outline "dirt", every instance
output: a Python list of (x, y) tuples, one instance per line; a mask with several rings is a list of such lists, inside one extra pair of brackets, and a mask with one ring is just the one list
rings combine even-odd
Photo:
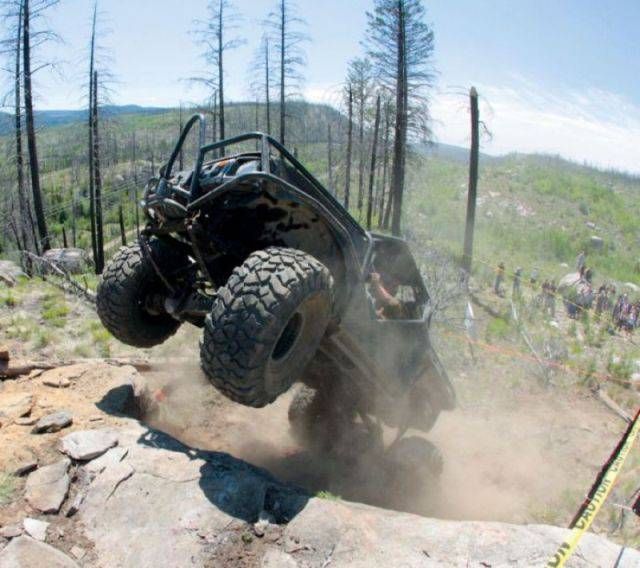
[[(439, 483), (411, 488), (385, 486), (375, 460), (345, 463), (313, 455), (297, 445), (288, 430), (287, 407), (294, 393), (290, 392), (265, 409), (252, 409), (232, 403), (212, 389), (199, 368), (197, 348), (200, 330), (185, 326), (163, 346), (133, 354), (164, 361), (145, 374), (153, 399), (143, 419), (149, 424), (198, 449), (223, 451), (267, 469), (284, 481), (294, 482), (312, 492), (324, 491), (343, 498), (446, 519), (494, 520), (520, 523), (545, 522), (566, 525), (624, 429), (623, 421), (597, 401), (585, 388), (574, 385), (563, 389), (541, 387), (528, 366), (508, 357), (496, 358), (494, 354), (479, 352), (477, 363), (472, 365), (456, 341), (443, 342), (440, 347), (461, 399), (457, 410), (442, 415), (428, 438), (437, 444), (444, 456), (445, 468)], [(3, 392), (28, 392), (35, 395), (34, 416), (65, 408), (74, 414), (74, 426), (90, 428), (105, 425), (105, 417), (94, 423), (97, 414), (87, 410), (86, 400), (96, 400), (95, 381), (71, 377), (71, 386), (60, 390), (44, 385), (42, 376), (3, 383)], [(56, 451), (50, 440), (65, 432), (40, 437), (26, 434), (29, 426), (2, 428), (3, 450), (26, 442), (43, 464), (54, 460)], [(630, 495), (613, 493), (596, 523), (597, 532), (609, 531), (621, 509), (615, 504), (624, 502)], [(24, 516), (20, 503), (1, 508), (0, 521), (2, 525)], [(640, 523), (631, 517), (631, 538), (638, 539)], [(640, 463), (640, 451), (637, 447), (629, 461)], [(108, 421), (117, 424), (118, 417), (109, 417)], [(18, 493), (23, 482), (18, 480)]]

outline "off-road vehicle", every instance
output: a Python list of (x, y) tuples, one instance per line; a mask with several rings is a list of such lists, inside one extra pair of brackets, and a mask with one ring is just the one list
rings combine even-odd
[[(204, 145), (204, 118), (197, 114), (188, 121), (166, 165), (146, 187), (142, 204), (148, 221), (137, 244), (120, 249), (104, 271), (98, 288), (97, 305), (102, 324), (119, 340), (135, 347), (150, 347), (164, 342), (184, 321), (204, 328), (200, 351), (202, 369), (214, 386), (231, 400), (254, 407), (266, 406), (297, 382), (305, 384), (292, 401), (288, 417), (297, 436), (330, 450), (344, 447), (353, 452), (353, 436), (361, 433), (370, 445), (382, 445), (382, 424), (399, 428), (399, 435), (388, 451), (416, 459), (422, 456), (437, 470), (440, 455), (422, 438), (401, 438), (409, 427), (428, 432), (442, 410), (454, 408), (454, 390), (429, 340), (430, 297), (405, 240), (365, 231), (331, 194), (279, 142), (262, 133), (251, 133)], [(191, 128), (199, 121), (200, 135), (195, 166), (191, 171), (174, 173), (174, 165)], [(228, 150), (240, 146), (244, 150), (234, 154)]]

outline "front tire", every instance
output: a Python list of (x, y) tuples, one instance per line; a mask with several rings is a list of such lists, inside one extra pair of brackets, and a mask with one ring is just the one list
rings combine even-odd
[[(96, 302), (98, 315), (105, 328), (117, 339), (128, 345), (141, 348), (148, 348), (162, 343), (177, 331), (181, 323), (164, 312), (149, 309), (149, 301), (155, 295), (166, 295), (167, 290), (155, 270), (152, 263), (142, 249), (140, 243), (121, 248), (104, 270), (98, 285)], [(188, 261), (185, 255), (156, 239), (151, 239), (149, 243), (149, 252), (161, 270), (174, 270)]]
[(226, 284), (218, 290), (211, 315), (206, 318), (201, 351), (202, 368), (214, 386), (230, 399), (248, 406), (262, 407), (272, 402), (300, 378), (305, 368), (315, 353), (332, 316), (332, 280), (329, 270), (313, 256), (295, 249), (273, 247), (251, 253), (242, 265), (236, 268)]

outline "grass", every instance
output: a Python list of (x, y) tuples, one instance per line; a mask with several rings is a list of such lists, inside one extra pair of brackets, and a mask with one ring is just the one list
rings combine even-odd
[(10, 503), (16, 490), (16, 484), (14, 476), (11, 475), (5, 472), (0, 472), (0, 505)]
[(509, 336), (511, 329), (509, 322), (504, 318), (498, 317), (490, 320), (486, 328), (485, 335), (486, 341), (491, 344), (497, 340), (504, 340)]
[(65, 327), (70, 310), (63, 294), (51, 291), (47, 291), (42, 300), (41, 307), (41, 316), (45, 323), (57, 328), (61, 328)]
[(316, 495), (317, 498), (333, 501), (339, 501), (343, 499), (339, 496), (334, 494), (328, 491), (319, 491)]

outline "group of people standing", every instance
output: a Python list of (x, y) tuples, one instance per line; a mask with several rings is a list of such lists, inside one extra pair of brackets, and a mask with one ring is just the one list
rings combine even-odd
[[(542, 293), (536, 297), (536, 301), (552, 318), (555, 314), (555, 301), (557, 290), (557, 285), (555, 281), (551, 280), (544, 280), (542, 283)], [(513, 273), (512, 290), (511, 296), (514, 301), (518, 301), (522, 299), (522, 284), (524, 276), (524, 272), (522, 267), (517, 267)], [(496, 270), (496, 276), (493, 289), (495, 294), (501, 297), (505, 297), (504, 282), (505, 284), (506, 271), (504, 262), (500, 262)], [(536, 267), (531, 272), (529, 279), (529, 284), (532, 289), (537, 290), (539, 273)]]
[[(614, 302), (616, 295), (616, 288), (608, 283), (603, 283), (594, 295), (592, 282), (593, 278), (593, 270), (586, 265), (586, 253), (582, 250), (576, 258), (576, 266), (577, 274), (572, 278), (570, 274), (561, 281), (564, 304), (569, 317), (576, 318), (582, 311), (594, 308), (594, 315), (600, 319), (608, 314), (611, 319), (611, 324), (614, 329), (631, 333), (636, 327), (640, 327), (640, 301), (631, 301), (626, 293), (621, 293)], [(559, 285), (555, 280), (547, 279), (541, 283), (541, 292), (534, 295), (533, 304), (544, 312), (547, 317), (554, 318), (556, 313), (556, 300), (559, 290)], [(493, 288), (494, 293), (500, 297), (505, 297), (506, 293), (505, 288), (506, 270), (504, 262), (500, 262), (497, 267)], [(523, 296), (522, 292), (523, 272), (522, 267), (517, 267), (513, 273), (512, 296), (513, 301), (520, 301)], [(538, 270), (533, 268), (528, 282), (533, 290), (538, 290)]]

